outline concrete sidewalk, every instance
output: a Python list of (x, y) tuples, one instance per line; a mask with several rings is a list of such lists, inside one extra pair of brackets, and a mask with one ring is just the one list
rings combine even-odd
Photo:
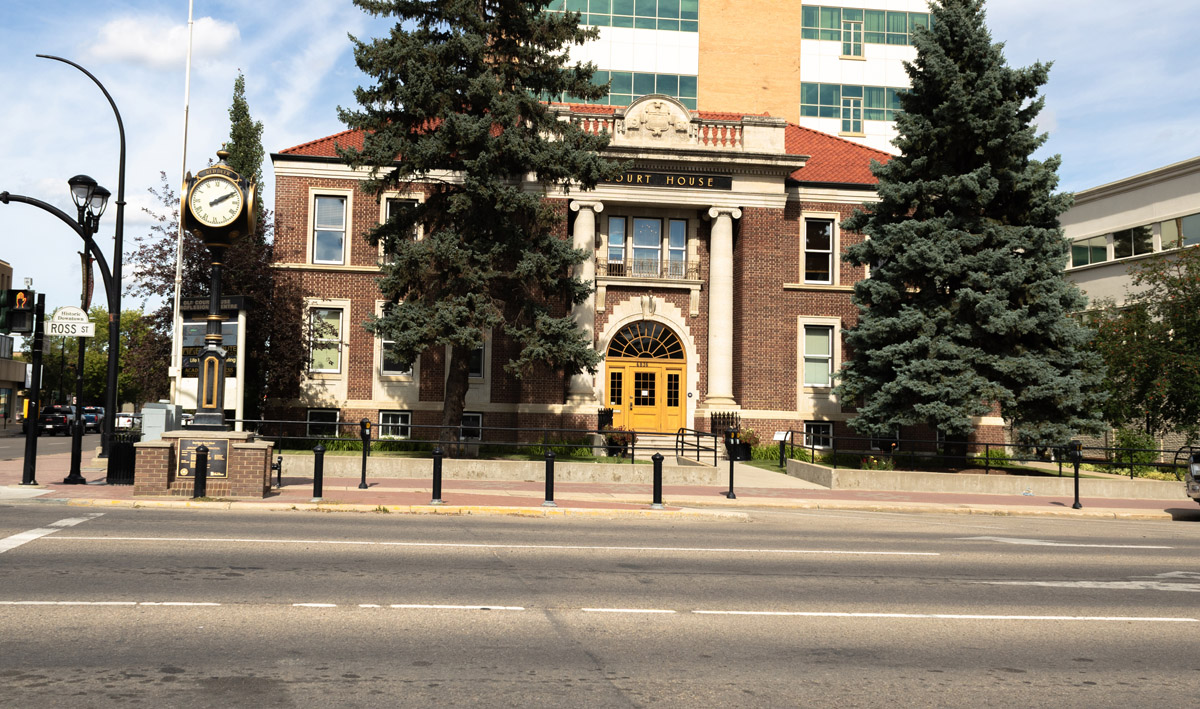
[(431, 505), (432, 480), (411, 478), (368, 478), (366, 490), (358, 489), (360, 478), (325, 478), (322, 499), (314, 502), (311, 477), (284, 477), (283, 486), (262, 500), (226, 500), (196, 501), (186, 498), (133, 496), (133, 487), (104, 485), (105, 471), (94, 467), (82, 470), (88, 485), (62, 485), (69, 471), (69, 454), (39, 456), (36, 476), (40, 486), (21, 486), (22, 460), (0, 461), (0, 502), (25, 500), (83, 506), (157, 508), (198, 508), (242, 510), (301, 510), (443, 514), (501, 514), (531, 516), (587, 515), (634, 517), (745, 517), (745, 510), (849, 510), (882, 512), (1200, 521), (1200, 508), (1188, 498), (1169, 500), (1123, 499), (1082, 499), (1083, 509), (1072, 510), (1073, 498), (1018, 495), (998, 495), (887, 490), (829, 490), (789, 476), (738, 463), (735, 470), (735, 500), (724, 497), (729, 485), (664, 485), (665, 510), (651, 509), (652, 493), (650, 485), (623, 483), (555, 483), (555, 507), (545, 507), (543, 481), (443, 479), (442, 505)]

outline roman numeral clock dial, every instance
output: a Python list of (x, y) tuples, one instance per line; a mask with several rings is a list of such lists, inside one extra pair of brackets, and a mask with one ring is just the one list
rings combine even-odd
[(238, 185), (228, 178), (220, 175), (215, 175), (201, 179), (193, 186), (189, 200), (190, 211), (199, 222), (210, 227), (222, 227), (231, 224), (239, 215), (243, 208), (243, 195)]

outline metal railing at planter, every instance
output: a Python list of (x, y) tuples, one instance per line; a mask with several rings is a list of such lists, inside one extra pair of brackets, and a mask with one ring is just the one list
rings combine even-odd
[(141, 429), (128, 429), (113, 432), (109, 440), (109, 452), (108, 471), (105, 482), (110, 485), (134, 485), (136, 450), (134, 444), (141, 441), (142, 433)]
[[(959, 442), (959, 452), (949, 451), (947, 442), (930, 439), (906, 439), (845, 436), (789, 430), (785, 439), (789, 458), (796, 459), (796, 450), (806, 450), (809, 460), (834, 467), (869, 467), (889, 463), (913, 469), (924, 467), (962, 467), (964, 459), (972, 466), (983, 468), (986, 474), (1007, 463), (1032, 463), (1055, 464), (1059, 475), (1064, 475), (1064, 463), (1070, 470), (1070, 462), (1066, 454), (1067, 442), (1030, 446), (983, 442)], [(1181, 480), (1188, 463), (1191, 449), (1138, 449), (1097, 446), (1084, 446), (1082, 463), (1115, 474), (1128, 474), (1130, 479), (1147, 470), (1168, 471)]]
[[(514, 454), (543, 455), (548, 450), (554, 450), (557, 456), (586, 448), (592, 455), (599, 448), (620, 461), (637, 462), (639, 450), (647, 463), (656, 452), (671, 453), (675, 444), (638, 443), (639, 438), (651, 437), (674, 441), (676, 433), (651, 431), (471, 426), (467, 425), (447, 426), (436, 424), (381, 424), (368, 420), (370, 432), (366, 452), (369, 456), (372, 448), (420, 452), (430, 452), (438, 446), (449, 456), (481, 456)], [(275, 442), (280, 450), (311, 450), (318, 442), (327, 450), (363, 451), (362, 421), (340, 421), (324, 422), (276, 419), (236, 419), (229, 422), (242, 422), (244, 430), (256, 433), (261, 438)], [(443, 433), (451, 434), (443, 439)]]

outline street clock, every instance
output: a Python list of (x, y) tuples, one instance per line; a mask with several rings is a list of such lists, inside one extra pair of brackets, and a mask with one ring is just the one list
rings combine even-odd
[(256, 225), (254, 210), (256, 185), (229, 168), (225, 161), (229, 153), (221, 149), (217, 154), (219, 162), (211, 167), (201, 171), (195, 176), (187, 175), (184, 188), (184, 210), (185, 228), (198, 233), (209, 248), (227, 246), (235, 240), (252, 232)]

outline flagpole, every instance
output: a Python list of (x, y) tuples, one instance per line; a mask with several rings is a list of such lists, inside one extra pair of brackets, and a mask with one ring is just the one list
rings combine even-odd
[(181, 171), (177, 242), (173, 315), (172, 328), (172, 353), (170, 369), (170, 402), (178, 405), (179, 389), (181, 385), (182, 355), (182, 332), (180, 306), (182, 281), (183, 239), (183, 201), (185, 197), (182, 193), (186, 178), (187, 162), (188, 121), (190, 102), (190, 74), (193, 38), (193, 0), (189, 0), (188, 37), (185, 76), (185, 91), (183, 133), (183, 153)]

